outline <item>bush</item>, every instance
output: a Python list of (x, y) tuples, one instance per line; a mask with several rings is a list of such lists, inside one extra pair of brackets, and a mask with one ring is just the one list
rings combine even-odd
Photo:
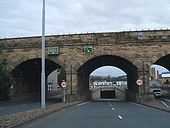
[(62, 80), (66, 80), (66, 73), (64, 69), (65, 68), (60, 68), (59, 72), (60, 72), (58, 76), (58, 82), (60, 86), (62, 81)]
[(2, 61), (0, 64), (0, 100), (7, 100), (9, 98), (10, 90), (10, 81), (9, 76), (6, 71), (5, 68), (4, 64)]

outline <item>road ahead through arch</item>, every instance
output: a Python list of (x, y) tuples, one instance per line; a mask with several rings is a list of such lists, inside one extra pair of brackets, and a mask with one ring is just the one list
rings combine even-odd
[(142, 128), (169, 128), (170, 113), (151, 108), (145, 106), (133, 104), (129, 102), (90, 102), (83, 104), (79, 105), (59, 111), (41, 118), (35, 120), (19, 127), (24, 128), (53, 128), (57, 127), (62, 128), (114, 128), (112, 127), (121, 128), (125, 127), (128, 128), (135, 128), (133, 127)]

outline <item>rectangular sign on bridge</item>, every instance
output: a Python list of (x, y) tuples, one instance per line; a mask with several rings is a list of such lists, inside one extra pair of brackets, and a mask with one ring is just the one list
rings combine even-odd
[(48, 47), (48, 55), (58, 55), (59, 53), (59, 48), (57, 47)]

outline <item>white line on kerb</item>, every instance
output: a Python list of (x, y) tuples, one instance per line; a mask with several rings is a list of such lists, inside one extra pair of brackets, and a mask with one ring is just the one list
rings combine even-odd
[(166, 102), (161, 101), (163, 105), (167, 107), (168, 108), (170, 107), (165, 103)]
[(123, 120), (122, 119), (124, 118), (120, 115), (118, 115), (119, 119)]
[(85, 102), (80, 104), (76, 105), (78, 106), (81, 106), (86, 104), (90, 102)]
[(170, 100), (168, 99), (164, 99), (168, 102), (170, 102)]

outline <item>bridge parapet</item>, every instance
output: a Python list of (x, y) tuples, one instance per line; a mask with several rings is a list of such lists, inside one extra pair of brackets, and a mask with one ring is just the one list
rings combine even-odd
[[(116, 45), (126, 43), (135, 43), (162, 42), (170, 42), (170, 30), (150, 30), (146, 31), (134, 31), (116, 32), (96, 33), (76, 34), (60, 35), (56, 35), (46, 36), (46, 46), (65, 46), (90, 44), (99, 45), (107, 45), (114, 44)], [(0, 40), (0, 44), (2, 44), (4, 45), (6, 49), (28, 48), (42, 47), (41, 46), (41, 37), (39, 36), (35, 37), (26, 37), (16, 38), (2, 39)]]

